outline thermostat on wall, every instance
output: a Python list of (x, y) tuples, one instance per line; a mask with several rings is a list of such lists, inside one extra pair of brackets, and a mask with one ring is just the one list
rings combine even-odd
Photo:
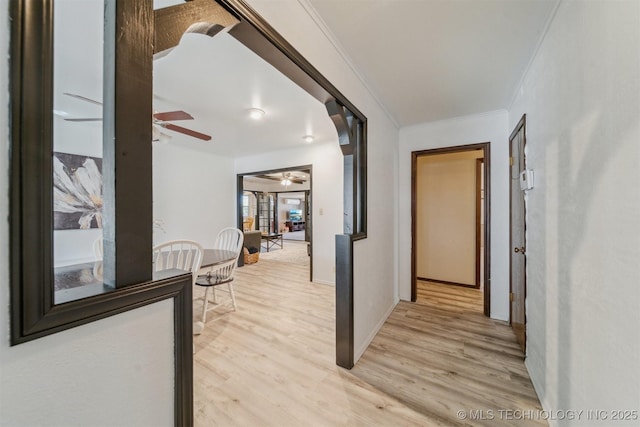
[(533, 189), (534, 183), (534, 175), (533, 170), (529, 169), (524, 169), (520, 174), (520, 186), (521, 190), (526, 191), (532, 189)]

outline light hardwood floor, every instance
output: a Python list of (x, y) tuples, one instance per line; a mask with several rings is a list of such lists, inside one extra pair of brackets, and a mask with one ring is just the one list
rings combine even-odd
[(439, 286), (420, 286), (419, 296), (426, 302), (400, 303), (357, 365), (350, 372), (334, 365), (334, 287), (308, 282), (308, 262), (288, 262), (285, 253), (291, 251), (299, 261), (305, 244), (285, 241), (285, 251), (261, 254), (259, 263), (237, 269), (235, 286), (238, 311), (234, 312), (222, 300), (225, 296), (219, 293), (221, 305), (209, 313), (205, 331), (195, 338), (194, 374), (195, 422), (196, 426), (370, 426), (493, 425), (500, 421), (498, 412), (492, 421), (462, 421), (457, 418), (456, 410), (482, 410), (488, 419), (488, 410), (540, 408), (528, 378), (515, 340), (507, 325), (483, 317), (477, 306), (477, 297), (467, 295), (462, 288), (440, 292)]

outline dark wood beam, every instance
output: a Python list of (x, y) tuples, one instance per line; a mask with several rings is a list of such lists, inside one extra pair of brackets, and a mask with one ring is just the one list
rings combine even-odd
[(273, 44), (258, 32), (256, 28), (247, 22), (243, 21), (231, 28), (229, 34), (231, 35), (260, 57), (277, 69), (291, 80), (316, 99), (324, 104), (333, 98), (330, 93), (321, 86), (311, 75), (306, 72)]
[(193, 0), (180, 5), (154, 10), (156, 32), (155, 30), (154, 54), (161, 52), (174, 47), (179, 43), (180, 39), (185, 32), (192, 24), (200, 22), (206, 22), (212, 24), (218, 24), (222, 26), (230, 26), (240, 21), (224, 7), (212, 0)]
[(152, 272), (151, 252), (152, 242), (152, 182), (152, 129), (149, 125), (152, 115), (152, 60), (153, 12), (151, 3), (126, 0), (105, 2), (104, 60), (103, 95), (104, 100), (103, 151), (103, 203), (104, 279), (106, 285), (119, 288), (151, 280)]
[(336, 344), (336, 364), (347, 369), (351, 369), (354, 365), (354, 320), (353, 297), (353, 240), (351, 235), (336, 235), (336, 326)]

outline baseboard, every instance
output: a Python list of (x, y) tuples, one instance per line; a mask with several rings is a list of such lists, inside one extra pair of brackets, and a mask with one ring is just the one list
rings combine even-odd
[(324, 285), (333, 286), (335, 287), (335, 282), (318, 279), (315, 279), (311, 282)]
[(354, 365), (359, 360), (375, 337), (386, 321), (398, 303), (397, 298), (394, 298), (394, 301), (390, 307), (380, 321), (373, 330), (367, 338), (361, 347), (357, 349), (354, 353)]
[[(536, 377), (532, 376), (530, 368), (528, 362), (529, 358), (525, 358), (524, 363), (531, 382), (541, 405), (543, 410), (547, 412), (551, 410), (551, 407), (546, 400), (546, 395), (542, 395), (541, 392), (543, 390), (542, 386), (538, 382)], [(549, 417), (547, 420), (549, 427), (556, 427), (558, 424), (557, 420), (554, 420), (553, 417)]]
[(465, 287), (470, 288), (474, 288), (478, 289), (480, 287), (479, 285), (465, 284), (464, 283), (447, 281), (435, 279), (419, 277), (415, 278), (419, 281), (423, 281), (436, 283), (449, 285)]

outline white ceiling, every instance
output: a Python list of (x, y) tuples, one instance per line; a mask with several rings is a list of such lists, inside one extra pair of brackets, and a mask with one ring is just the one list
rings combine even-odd
[[(558, 0), (372, 0), (354, 1), (332, 0), (298, 0), (306, 7), (337, 45), (342, 47), (348, 59), (399, 125), (405, 125), (507, 108), (517, 86), (540, 40)], [(316, 143), (337, 142), (337, 135), (323, 105), (225, 32), (212, 38), (198, 34), (186, 34), (179, 45), (165, 56), (154, 60), (154, 110), (159, 111), (185, 110), (196, 119), (173, 123), (212, 135), (212, 140), (207, 142), (166, 130), (172, 143), (234, 157), (252, 155), (304, 146), (303, 135), (314, 134)], [(60, 95), (68, 91), (101, 101), (100, 82), (95, 71), (87, 66), (100, 61), (75, 61), (73, 78), (61, 80), (56, 95), (56, 109), (71, 116), (100, 116), (101, 107)], [(258, 122), (248, 119), (247, 108), (257, 107), (267, 111), (264, 119)], [(79, 58), (99, 49), (71, 49)], [(73, 127), (100, 128), (97, 123), (72, 123)], [(182, 0), (156, 0), (156, 7), (162, 7)], [(72, 63), (67, 59), (58, 63)]]
[[(154, 110), (159, 111), (184, 110), (193, 116), (194, 120), (172, 122), (177, 125), (189, 128), (212, 136), (212, 140), (206, 142), (167, 130), (162, 131), (172, 136), (171, 142), (202, 149), (229, 156), (249, 156), (275, 150), (297, 148), (307, 144), (302, 138), (306, 135), (314, 135), (314, 143), (337, 142), (337, 132), (322, 104), (252, 52), (224, 30), (213, 37), (190, 33), (183, 35), (179, 45), (164, 57), (154, 60)], [(258, 108), (267, 112), (261, 121), (249, 119), (248, 113), (249, 108)]]
[(346, 54), (355, 68), (398, 124), (402, 126), (507, 108), (547, 26), (559, 0), (379, 0), (357, 1), (333, 0), (300, 0)]

